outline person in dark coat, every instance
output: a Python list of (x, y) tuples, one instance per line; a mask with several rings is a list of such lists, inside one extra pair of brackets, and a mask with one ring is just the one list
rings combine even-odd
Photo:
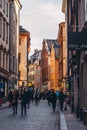
[(63, 93), (63, 90), (61, 88), (61, 92), (59, 94), (59, 100), (61, 112), (63, 109), (63, 107), (65, 96)]
[(32, 89), (31, 92), (31, 99), (33, 103), (34, 101), (34, 89)]
[(10, 90), (8, 94), (9, 107), (12, 107), (13, 96), (13, 92)]
[(3, 98), (3, 93), (0, 87), (0, 106), (2, 106)]
[(25, 90), (22, 90), (21, 97), (20, 96), (21, 102), (21, 115), (23, 115), (23, 111), (24, 111), (24, 115), (26, 115), (26, 107), (27, 99), (27, 95)]
[(39, 95), (38, 87), (35, 91), (34, 96), (35, 100), (35, 104), (38, 105)]
[(16, 89), (13, 94), (13, 103), (12, 101), (13, 105), (13, 114), (17, 114), (18, 107), (18, 103), (19, 93)]
[(51, 94), (50, 99), (52, 104), (53, 112), (55, 112), (56, 105), (57, 99), (56, 92), (55, 94), (54, 90), (53, 88)]
[(26, 94), (27, 98), (27, 104), (29, 110), (30, 107), (30, 102), (32, 97), (31, 90), (29, 88), (27, 92), (26, 91), (27, 96)]
[(51, 101), (50, 95), (51, 97), (51, 93), (50, 89), (47, 93), (47, 95), (48, 105), (50, 105)]

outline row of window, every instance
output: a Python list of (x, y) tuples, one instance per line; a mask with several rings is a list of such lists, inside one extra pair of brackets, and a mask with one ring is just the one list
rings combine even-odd
[[(5, 70), (9, 71), (9, 69), (14, 72), (18, 71), (17, 70), (17, 67), (16, 66), (17, 62), (15, 56), (12, 56), (11, 54), (10, 59), (9, 59), (9, 55), (5, 53), (2, 51), (0, 51), (0, 68), (4, 69)], [(9, 60), (11, 61), (10, 63), (10, 67), (9, 64)]]
[(42, 73), (41, 72), (41, 69), (37, 69), (36, 72), (38, 74)]
[(11, 60), (10, 65), (10, 69), (11, 71), (16, 73), (17, 71), (17, 61), (15, 57), (16, 56), (10, 55), (10, 62)]
[(8, 0), (0, 0), (0, 7), (1, 7), (3, 11), (6, 15), (8, 17), (9, 12), (8, 9), (9, 9), (8, 4)]
[(6, 20), (5, 22), (4, 20), (1, 16), (0, 18), (0, 37), (5, 41), (6, 41), (7, 44), (8, 42), (8, 36), (9, 38), (8, 33), (9, 33), (8, 30), (9, 28), (7, 27), (9, 27), (7, 23), (6, 24)]
[(39, 83), (41, 82), (41, 77), (36, 77), (36, 82)]
[(48, 61), (42, 61), (42, 66), (44, 67), (48, 66)]
[(9, 71), (9, 58), (7, 54), (1, 51), (0, 52), (0, 68), (4, 68), (2, 69)]
[(20, 80), (21, 75), (21, 71), (18, 71), (18, 80)]
[(47, 70), (43, 69), (42, 72), (42, 80), (44, 81), (48, 79), (48, 75)]
[(21, 63), (21, 54), (19, 52), (18, 57), (18, 63)]
[(29, 72), (35, 71), (35, 67), (31, 67), (33, 68), (29, 68)]
[(28, 79), (30, 80), (30, 81), (35, 79), (35, 75), (29, 75)]

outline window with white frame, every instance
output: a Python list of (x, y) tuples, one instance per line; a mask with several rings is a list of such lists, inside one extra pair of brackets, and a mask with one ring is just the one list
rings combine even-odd
[(21, 45), (21, 38), (19, 38), (19, 45)]
[(20, 70), (19, 72), (18, 70), (18, 78), (20, 81), (21, 74)]
[(3, 53), (3, 69), (5, 69), (6, 60), (5, 59), (5, 53)]
[(5, 40), (5, 22), (3, 20), (3, 40)]
[(8, 18), (8, 3), (6, 1), (6, 15)]
[(13, 57), (14, 56), (10, 55), (10, 60), (9, 58), (10, 62), (9, 68), (11, 72), (12, 70), (13, 72)]
[(0, 38), (2, 35), (2, 18), (0, 18)]
[(8, 55), (6, 55), (6, 69), (8, 72)]
[(5, 0), (3, 0), (3, 10), (5, 13)]
[(0, 0), (0, 7), (2, 7), (2, 0)]
[(8, 24), (6, 24), (6, 43), (8, 43)]

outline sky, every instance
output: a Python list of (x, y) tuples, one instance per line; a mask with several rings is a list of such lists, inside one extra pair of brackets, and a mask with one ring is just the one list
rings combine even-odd
[(65, 21), (65, 17), (61, 10), (62, 8), (62, 0), (20, 0), (21, 4), (22, 4), (22, 8), (20, 12), (20, 25), (28, 31), (30, 32), (31, 42), (31, 50), (29, 55), (32, 55), (34, 53), (34, 49), (42, 49), (42, 43), (44, 38), (47, 39), (57, 39), (59, 23), (63, 22)]

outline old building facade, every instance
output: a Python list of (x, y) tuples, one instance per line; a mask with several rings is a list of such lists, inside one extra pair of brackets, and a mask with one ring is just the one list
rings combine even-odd
[(35, 87), (35, 78), (36, 72), (35, 74), (36, 70), (36, 66), (33, 61), (32, 63), (30, 59), (28, 66), (28, 71), (29, 69), (28, 74), (28, 87), (34, 89)]
[(10, 17), (9, 22), (10, 22), (9, 33), (10, 37), (9, 38), (9, 53), (10, 51), (9, 60), (9, 67), (10, 75), (8, 85), (10, 90), (11, 89), (18, 88), (18, 53), (19, 37), (19, 32), (20, 18), (19, 20), (20, 16), (20, 11), (22, 7), (21, 2), (20, 4), (19, 0), (14, 0), (14, 2), (10, 2), (10, 6), (9, 10), (10, 8), (10, 14), (9, 12)]
[(50, 57), (49, 53), (50, 55), (48, 48), (48, 47), (46, 39), (43, 39), (42, 46), (41, 60), (41, 64), (42, 74), (42, 87), (43, 91), (46, 90), (50, 90), (50, 79), (49, 75), (50, 67), (50, 59), (49, 55)]
[[(86, 101), (87, 97), (86, 91), (87, 93), (86, 71), (87, 73), (87, 59), (86, 61), (87, 51), (85, 44), (83, 48), (83, 44), (84, 42), (82, 44), (81, 39), (79, 42), (82, 46), (77, 45), (78, 46), (76, 49), (76, 46), (73, 49), (69, 47), (69, 40), (68, 43), (68, 73), (69, 83), (70, 89), (69, 87), (71, 94), (71, 101), (72, 111), (76, 112), (77, 116), (78, 117), (79, 117), (83, 108), (86, 108), (87, 110), (87, 105)], [(66, 18), (67, 28), (67, 32), (76, 32), (78, 34), (84, 35), (83, 34), (82, 32), (86, 32), (87, 31), (86, 27), (87, 13), (87, 1), (85, 0), (76, 0), (78, 1), (72, 0), (73, 1), (67, 0), (69, 1), (63, 0), (63, 12), (65, 13), (67, 20)], [(71, 35), (67, 35), (67, 40), (68, 38)], [(80, 38), (81, 37), (78, 37), (78, 41)], [(84, 39), (82, 40), (84, 41)], [(86, 37), (85, 38), (86, 40)]]
[(63, 22), (59, 24), (58, 36), (57, 39), (60, 46), (59, 49), (59, 81), (60, 91), (62, 87), (64, 90), (65, 92), (66, 90), (66, 86), (67, 72), (67, 50), (66, 37), (65, 22)]
[(29, 75), (28, 80), (28, 82), (32, 84), (31, 85), (30, 87), (33, 87), (35, 90), (37, 88), (41, 90), (42, 86), (42, 81), (41, 68), (41, 50), (35, 49), (34, 54), (30, 56), (29, 70), (28, 77)]
[(4, 95), (6, 96), (7, 94), (8, 84), (9, 74), (10, 76), (9, 69), (9, 4), (8, 0), (0, 0), (0, 89), (1, 87), (4, 91)]
[(42, 89), (45, 90), (52, 90), (50, 89), (58, 90), (58, 46), (59, 48), (57, 41), (58, 40), (48, 39), (43, 39), (42, 48), (41, 61), (42, 77)]
[(0, 0), (0, 89), (1, 87), (4, 91), (4, 96), (7, 96), (9, 89), (16, 87), (17, 87), (17, 80), (18, 80), (17, 76), (18, 78), (17, 74), (18, 76), (17, 69), (17, 51), (16, 51), (18, 47), (17, 48), (18, 41), (17, 43), (18, 39), (17, 40), (18, 36), (17, 29), (19, 33), (19, 31), (18, 26), (19, 28), (19, 18), (20, 12), (19, 14), (21, 7), (22, 7), (20, 2), (18, 1), (20, 0), (13, 0), (15, 1), (11, 0), (10, 1), (8, 0)]
[(30, 49), (30, 32), (29, 32), (21, 26), (20, 27), (20, 31), (19, 46), (19, 51), (17, 52), (19, 52), (18, 56), (19, 62), (19, 70), (18, 68), (19, 74), (19, 81), (18, 82), (19, 88), (23, 86), (27, 86), (28, 84), (28, 57)]
[(51, 40), (53, 41), (50, 40), (51, 43), (52, 41), (51, 45), (52, 43), (50, 54), (50, 73), (49, 71), (50, 79), (50, 90), (53, 89), (56, 91), (59, 91), (59, 87), (58, 83), (59, 75), (58, 69), (59, 61), (59, 48), (58, 44), (56, 40)]

